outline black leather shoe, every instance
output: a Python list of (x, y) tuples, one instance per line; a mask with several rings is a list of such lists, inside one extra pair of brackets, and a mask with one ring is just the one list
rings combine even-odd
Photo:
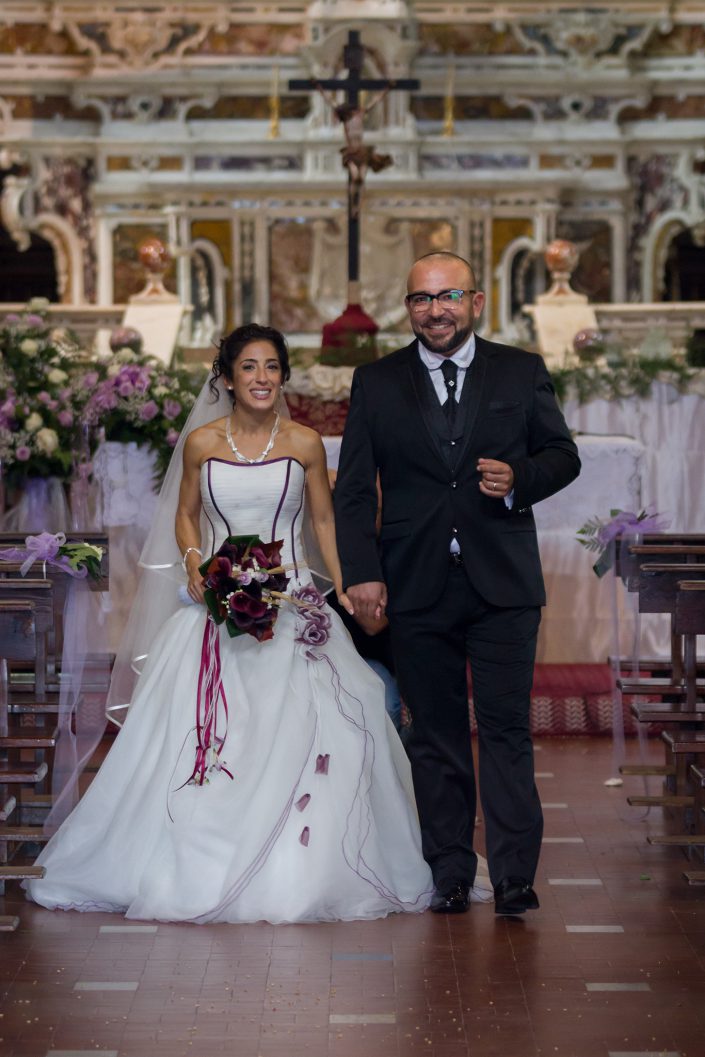
[(503, 880), (494, 887), (495, 907), (495, 913), (503, 915), (519, 915), (528, 910), (539, 908), (539, 901), (532, 887), (525, 879), (517, 877), (511, 877)]
[(431, 900), (430, 907), (431, 911), (437, 913), (449, 913), (453, 914), (466, 912), (469, 908), (470, 883), (462, 881), (447, 885), (436, 890)]

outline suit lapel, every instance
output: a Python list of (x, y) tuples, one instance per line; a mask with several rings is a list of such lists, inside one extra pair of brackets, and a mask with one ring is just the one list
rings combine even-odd
[(435, 455), (445, 463), (442, 447), (433, 422), (433, 412), (430, 404), (428, 390), (423, 373), (426, 369), (420, 359), (415, 341), (408, 349), (410, 353), (408, 364), (407, 380), (409, 397), (420, 415), (424, 426), (426, 437)]
[(487, 379), (488, 359), (491, 354), (488, 343), (476, 335), (476, 349), (472, 364), (464, 383), (461, 398), (461, 413), (464, 406), (464, 418), (462, 440), (455, 465), (460, 466), (471, 443), (475, 429), (479, 412), (484, 403)]

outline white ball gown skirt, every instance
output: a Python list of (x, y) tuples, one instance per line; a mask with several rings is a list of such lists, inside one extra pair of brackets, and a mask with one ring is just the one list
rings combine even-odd
[[(247, 634), (231, 640), (224, 626), (219, 627), (221, 667), (228, 713), (226, 731), (222, 709), (218, 724), (226, 736), (220, 757), (225, 769), (211, 772), (207, 784), (190, 784), (197, 744), (195, 717), (206, 610), (196, 605), (184, 607), (163, 626), (153, 644), (124, 726), (86, 794), (40, 855), (47, 876), (25, 883), (30, 898), (48, 908), (121, 912), (133, 919), (197, 922), (299, 922), (370, 919), (401, 911), (420, 912), (428, 906), (433, 886), (429, 868), (423, 859), (409, 763), (384, 709), (384, 684), (358, 656), (344, 627), (332, 611), (328, 642), (313, 649), (300, 641), (301, 618), (293, 606), (282, 606), (271, 640), (261, 643)], [(223, 463), (209, 469), (203, 505), (215, 494), (220, 515), (226, 502), (221, 494), (240, 473), (251, 489), (252, 468)], [(226, 531), (252, 532), (253, 518), (243, 518), (243, 505), (228, 512)], [(281, 499), (281, 476), (256, 474)], [(311, 581), (304, 566), (289, 588)], [(486, 878), (475, 895), (488, 898)], [(260, 472), (287, 460), (257, 466)], [(287, 513), (287, 503), (279, 501), (280, 517)]]

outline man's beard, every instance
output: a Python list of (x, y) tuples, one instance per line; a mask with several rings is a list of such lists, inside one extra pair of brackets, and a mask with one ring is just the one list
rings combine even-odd
[(413, 331), (426, 348), (435, 353), (444, 355), (455, 351), (461, 347), (468, 339), (472, 331), (474, 321), (470, 321), (468, 325), (461, 329), (456, 329), (450, 338), (434, 340), (432, 334), (425, 334), (420, 326), (412, 326)]

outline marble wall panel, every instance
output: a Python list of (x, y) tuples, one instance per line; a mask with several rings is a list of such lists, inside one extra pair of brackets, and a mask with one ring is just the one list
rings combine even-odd
[(419, 26), (419, 42), (421, 55), (471, 56), (476, 55), (510, 55), (523, 54), (525, 50), (509, 30), (498, 31), (490, 25), (430, 24), (424, 23)]
[[(296, 331), (315, 332), (320, 330), (327, 317), (320, 313), (318, 305), (313, 303), (311, 295), (311, 270), (314, 253), (315, 224), (308, 217), (274, 220), (270, 227), (270, 322), (286, 334)], [(341, 228), (333, 221), (323, 221), (331, 240), (341, 240)], [(339, 253), (345, 254), (344, 246)]]
[(51, 56), (76, 56), (82, 54), (66, 32), (62, 31), (55, 32), (43, 24), (26, 24), (18, 23), (13, 25), (3, 24), (0, 36), (0, 54), (46, 55)]
[[(454, 116), (456, 121), (475, 120), (490, 120), (497, 121), (531, 119), (531, 114), (528, 108), (524, 106), (510, 107), (498, 96), (467, 96), (459, 95), (454, 98)], [(411, 112), (419, 120), (443, 121), (445, 116), (445, 98), (440, 96), (412, 96), (410, 104)]]
[[(189, 120), (222, 120), (247, 119), (268, 120), (270, 116), (270, 96), (251, 96), (240, 95), (221, 98), (211, 107), (192, 107), (189, 111)], [(292, 96), (282, 95), (279, 99), (279, 115), (281, 119), (304, 119), (309, 111), (309, 101), (307, 96)]]
[(231, 25), (226, 31), (211, 30), (197, 50), (197, 53), (207, 55), (262, 56), (296, 55), (305, 43), (305, 25), (248, 24)]
[(705, 25), (680, 25), (674, 27), (669, 34), (665, 35), (658, 33), (653, 33), (642, 52), (645, 57), (658, 57), (687, 56), (705, 53)]
[(627, 257), (627, 300), (638, 300), (642, 299), (641, 266), (644, 240), (651, 226), (662, 214), (674, 209), (683, 209), (687, 203), (687, 191), (676, 176), (677, 154), (654, 153), (648, 156), (633, 156), (628, 159), (628, 175), (633, 195)]
[(42, 159), (41, 175), (36, 194), (36, 213), (56, 214), (67, 221), (76, 233), (81, 246), (83, 265), (84, 294), (87, 301), (95, 300), (96, 280), (95, 230), (92, 188), (95, 178), (95, 167), (91, 158), (73, 158), (67, 154), (63, 156), (50, 156)]
[(705, 120), (705, 96), (697, 94), (688, 94), (683, 97), (658, 95), (654, 96), (646, 106), (625, 108), (620, 115), (620, 123), (631, 121), (676, 120), (680, 119), (689, 120), (698, 119)]

